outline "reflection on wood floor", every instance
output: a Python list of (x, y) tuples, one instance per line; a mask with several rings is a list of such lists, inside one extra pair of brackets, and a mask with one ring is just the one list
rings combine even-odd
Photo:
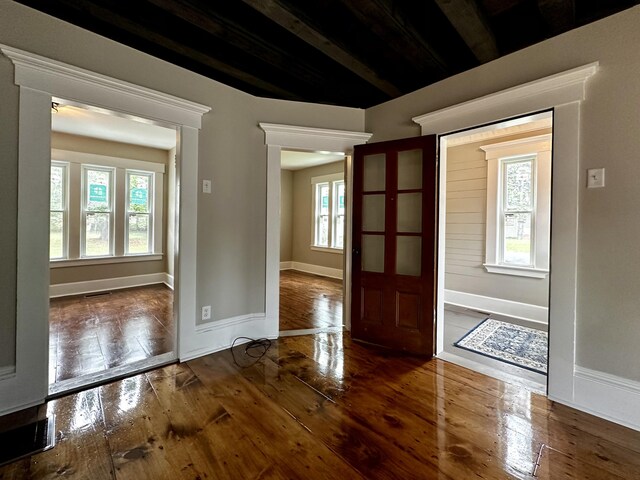
[(289, 330), (335, 327), (342, 327), (342, 309), (343, 301), (342, 280), (329, 278), (293, 270), (285, 270), (280, 272), (280, 331)]
[(163, 284), (114, 291), (107, 295), (66, 297), (50, 299), (49, 382), (54, 383), (88, 374), (93, 374), (156, 356), (173, 350), (174, 337), (173, 306), (173, 292)]
[(243, 356), (243, 346), (236, 347), (235, 355), (242, 367), (235, 364), (229, 350), (143, 374), (49, 402), (47, 412), (56, 415), (59, 442), (55, 449), (0, 467), (0, 478), (49, 478), (56, 476), (89, 479), (383, 479), (506, 479), (510, 478), (615, 479), (640, 479), (640, 433), (560, 405), (512, 385), (436, 359), (429, 361), (398, 355), (351, 342), (345, 333), (281, 338), (257, 361)]

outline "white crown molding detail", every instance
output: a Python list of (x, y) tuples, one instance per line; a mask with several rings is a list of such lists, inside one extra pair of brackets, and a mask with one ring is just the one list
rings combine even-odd
[[(137, 115), (143, 114), (159, 121), (185, 125), (194, 128), (201, 128), (201, 116), (210, 111), (210, 107), (93, 72), (5, 45), (0, 44), (1, 52), (12, 61), (15, 67), (15, 84), (43, 92), (52, 92), (51, 85), (55, 85), (56, 96), (69, 100), (87, 103), (87, 93), (98, 87), (104, 92), (100, 95), (91, 95), (90, 101), (94, 106), (113, 109)], [(109, 100), (109, 93), (117, 93), (120, 98), (127, 97), (127, 101)], [(127, 104), (133, 101), (136, 108), (132, 109)]]
[(260, 128), (265, 132), (265, 143), (268, 145), (277, 145), (283, 148), (299, 148), (331, 151), (335, 153), (346, 153), (352, 151), (354, 145), (366, 143), (373, 134), (368, 133), (327, 129), (266, 123), (259, 123)]
[(551, 133), (514, 140), (494, 143), (478, 147), (486, 153), (485, 160), (500, 157), (510, 156), (512, 151), (517, 152), (516, 154), (520, 154), (530, 152), (532, 153), (551, 150), (552, 138)]
[(627, 379), (610, 374), (585, 368), (576, 365), (574, 375), (574, 383), (575, 389), (573, 406), (579, 409), (630, 428), (640, 431), (640, 411), (638, 407), (640, 403), (640, 382)]
[[(549, 76), (475, 99), (412, 118), (415, 123), (421, 125), (423, 134), (431, 132), (433, 127), (438, 126), (438, 134), (449, 130), (440, 128), (450, 121), (458, 121), (460, 117), (469, 116), (474, 116), (488, 110), (494, 111), (498, 110), (504, 105), (530, 100), (535, 106), (531, 111), (555, 107), (584, 100), (586, 81), (598, 71), (598, 61), (589, 64)], [(451, 131), (457, 127), (450, 127)], [(482, 121), (477, 121), (476, 125)]]
[(444, 292), (444, 301), (449, 304), (472, 309), (511, 317), (546, 325), (548, 322), (548, 308), (540, 306), (496, 298), (445, 289)]

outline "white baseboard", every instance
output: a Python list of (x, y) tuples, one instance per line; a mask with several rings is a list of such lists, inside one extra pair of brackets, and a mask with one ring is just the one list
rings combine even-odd
[(548, 324), (548, 308), (539, 306), (467, 293), (444, 289), (444, 302), (453, 305), (521, 319), (544, 324)]
[(167, 273), (165, 275), (165, 280), (163, 283), (169, 287), (170, 289), (174, 290), (174, 276)]
[(2, 380), (9, 377), (14, 376), (16, 371), (15, 366), (11, 365), (11, 366), (0, 367), (0, 380)]
[(333, 278), (339, 279), (343, 279), (343, 270), (339, 269), (304, 263), (292, 261), (290, 262), (281, 262), (280, 265), (281, 270), (291, 269), (307, 273)]
[(597, 416), (636, 430), (640, 431), (640, 386), (640, 382), (627, 379), (606, 373), (576, 366), (574, 372), (574, 407)]
[[(230, 348), (234, 340), (241, 336), (248, 336), (252, 338), (268, 338), (273, 340), (278, 338), (277, 330), (273, 332), (273, 326), (268, 322), (264, 313), (254, 313), (211, 322), (196, 327), (196, 332), (195, 337), (190, 343), (185, 352), (180, 352), (180, 362), (191, 360), (206, 355)], [(251, 332), (250, 336), (247, 332)]]
[(50, 285), (50, 298), (73, 295), (78, 295), (141, 286), (160, 283), (164, 283), (172, 288), (173, 282), (173, 276), (169, 280), (167, 273), (155, 273), (153, 274), (148, 274), (97, 280), (82, 282), (67, 283)]

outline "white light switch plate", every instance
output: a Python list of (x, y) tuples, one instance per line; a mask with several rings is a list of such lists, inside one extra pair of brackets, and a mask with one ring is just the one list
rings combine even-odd
[(203, 193), (211, 193), (212, 189), (211, 188), (211, 180), (203, 180), (202, 183), (202, 189)]
[(605, 186), (605, 168), (596, 168), (594, 169), (587, 169), (587, 188), (597, 188)]

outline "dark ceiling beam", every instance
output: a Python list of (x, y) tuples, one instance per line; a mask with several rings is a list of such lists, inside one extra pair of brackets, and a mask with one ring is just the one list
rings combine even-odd
[(552, 34), (557, 34), (568, 30), (574, 27), (575, 23), (575, 9), (574, 0), (538, 0), (538, 8), (547, 25), (549, 25)]
[(307, 22), (292, 12), (282, 3), (278, 0), (241, 0), (246, 4), (250, 6), (313, 47), (319, 50), (333, 60), (351, 71), (378, 89), (393, 98), (399, 96), (403, 93), (394, 85), (381, 77), (372, 69), (355, 57), (349, 51), (335, 43)]
[(475, 0), (434, 0), (438, 6), (476, 57), (480, 63), (485, 63), (499, 57), (499, 53), (494, 35), (488, 23), (479, 8)]
[(433, 75), (434, 71), (443, 74), (449, 73), (448, 63), (423, 37), (411, 24), (411, 23), (400, 10), (395, 9), (390, 0), (339, 0), (362, 23), (369, 26), (374, 34), (380, 38), (399, 55), (405, 58), (418, 70)]
[(79, 0), (58, 0), (58, 3), (89, 15), (114, 27), (129, 33), (141, 39), (151, 42), (202, 65), (208, 67), (265, 92), (281, 98), (296, 100), (302, 100), (302, 98), (263, 79), (231, 66), (195, 49), (182, 44), (104, 7)]
[(504, 13), (512, 9), (525, 1), (526, 0), (481, 0), (482, 5), (485, 12), (491, 17)]
[(290, 54), (270, 43), (266, 40), (250, 32), (251, 26), (242, 26), (231, 20), (218, 16), (214, 10), (202, 8), (187, 0), (146, 0), (150, 3), (170, 14), (206, 32), (216, 38), (234, 47), (280, 71), (284, 75), (294, 78), (299, 82), (305, 83), (318, 89), (327, 88), (326, 73), (309, 68), (306, 63), (301, 62)]

